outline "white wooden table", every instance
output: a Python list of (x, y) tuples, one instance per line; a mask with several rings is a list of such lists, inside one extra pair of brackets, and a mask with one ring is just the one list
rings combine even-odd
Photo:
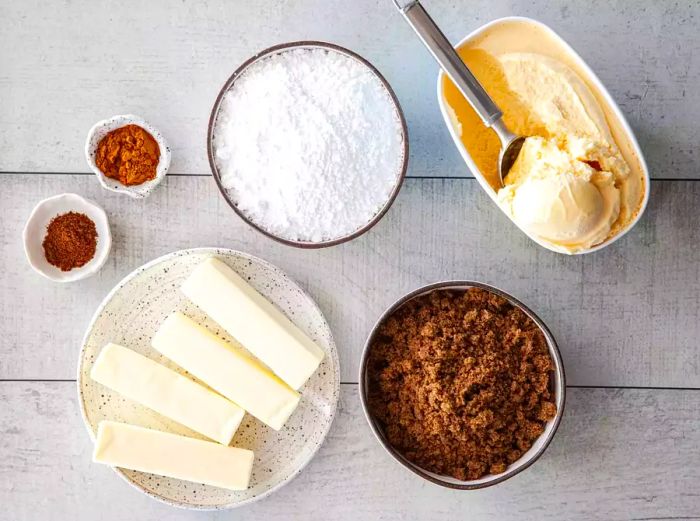
[[(700, 3), (641, 1), (424, 0), (453, 41), (492, 18), (514, 14), (529, 15), (550, 24), (583, 55), (606, 83), (634, 127), (652, 171), (651, 202), (645, 217), (628, 236), (599, 254), (569, 258), (541, 249), (518, 232), (484, 195), (459, 158), (440, 119), (435, 98), (435, 65), (387, 0), (208, 1), (124, 0), (119, 2), (67, 0), (53, 2), (0, 0), (0, 443), (0, 520), (137, 519), (551, 519), (700, 519), (700, 254), (698, 141), (700, 62)], [(74, 378), (80, 340), (94, 308), (117, 281), (138, 265), (170, 251), (194, 246), (226, 246), (256, 254), (282, 267), (312, 293), (330, 321), (340, 351), (343, 383), (340, 410), (327, 442), (301, 476), (265, 501), (236, 511), (206, 514), (174, 510), (136, 493), (107, 468), (90, 463), (91, 446), (79, 415)], [(498, 487), (474, 492), (449, 491), (421, 481), (392, 461), (373, 439), (361, 414), (356, 385), (361, 344), (378, 314), (401, 294), (420, 285), (446, 278), (471, 278), (501, 286), (531, 305), (552, 327), (563, 352), (569, 383), (566, 417), (548, 452), (529, 470)], [(302, 251), (275, 244), (244, 225), (220, 198), (206, 164), (205, 131), (211, 105), (223, 81), (243, 59), (272, 44), (299, 39), (323, 39), (349, 47), (372, 61), (393, 85), (406, 113), (411, 137), (410, 176), (393, 208), (374, 230), (351, 243), (319, 251)], [(92, 279), (64, 286), (49, 283), (30, 270), (21, 248), (21, 230), (32, 206), (43, 197), (72, 190), (99, 202), (110, 215), (115, 241), (105, 268)], [(102, 190), (85, 165), (82, 146), (89, 126), (101, 118), (129, 112), (140, 114), (161, 129), (173, 147), (172, 173), (148, 201), (134, 201)]]

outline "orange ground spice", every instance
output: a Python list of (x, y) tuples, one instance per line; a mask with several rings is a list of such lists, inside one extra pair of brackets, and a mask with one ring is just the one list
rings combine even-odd
[(131, 124), (111, 131), (99, 142), (96, 152), (96, 163), (98, 167), (107, 177), (115, 179), (127, 186), (138, 185), (155, 178), (160, 155), (160, 150), (158, 144), (151, 134), (141, 127)]

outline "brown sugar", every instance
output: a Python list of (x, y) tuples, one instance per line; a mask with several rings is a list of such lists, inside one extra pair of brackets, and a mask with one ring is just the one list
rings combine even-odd
[(150, 133), (139, 126), (131, 124), (113, 130), (103, 137), (99, 143), (95, 155), (95, 161), (97, 166), (107, 177), (115, 179), (128, 186), (141, 184), (156, 177), (157, 166), (160, 158), (160, 150), (157, 142)]
[(440, 290), (409, 301), (385, 321), (370, 349), (368, 371), (368, 390), (369, 408), (379, 423), (389, 443), (409, 460), (425, 470), (463, 480), (477, 479), (485, 475), (504, 472), (508, 466), (523, 455), (543, 432), (547, 421), (555, 417), (556, 409), (550, 389), (550, 377), (553, 365), (543, 333), (533, 320), (502, 297), (478, 288), (465, 291)]

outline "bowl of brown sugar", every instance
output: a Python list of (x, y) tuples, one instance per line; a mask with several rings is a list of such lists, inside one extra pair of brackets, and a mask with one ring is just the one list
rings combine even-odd
[(454, 489), (478, 489), (499, 483), (526, 469), (542, 455), (553, 438), (563, 414), (565, 399), (565, 373), (559, 350), (553, 336), (542, 321), (525, 305), (501, 290), (478, 282), (450, 281), (425, 286), (403, 297), (384, 313), (372, 330), (365, 345), (360, 368), (360, 394), (364, 412), (374, 434), (389, 453), (409, 470), (434, 483)]

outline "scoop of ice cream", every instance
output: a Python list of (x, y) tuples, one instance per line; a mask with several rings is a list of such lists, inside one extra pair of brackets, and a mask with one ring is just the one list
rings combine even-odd
[(517, 135), (530, 136), (513, 169), (506, 179), (506, 187), (499, 190), (497, 166), (500, 143), (495, 133), (485, 128), (477, 115), (450, 82), (446, 82), (445, 92), (451, 122), (460, 135), (476, 166), (498, 193), (498, 197), (504, 210), (527, 232), (558, 251), (575, 253), (606, 241), (626, 226), (637, 212), (645, 192), (641, 175), (632, 175), (632, 171), (616, 143), (608, 123), (608, 115), (587, 83), (567, 64), (551, 57), (535, 53), (490, 53), (480, 48), (464, 48), (460, 54), (504, 113), (504, 123)]
[[(517, 160), (506, 178), (506, 186), (498, 192), (499, 202), (518, 225), (530, 234), (549, 243), (557, 249), (570, 253), (582, 249), (588, 248), (605, 240), (620, 213), (620, 193), (615, 186), (613, 173), (602, 170), (598, 162), (582, 160), (574, 155), (566, 142), (562, 144), (555, 140), (532, 136), (526, 140)], [(575, 146), (580, 147), (581, 143), (577, 141)]]
[(588, 237), (598, 229), (601, 221), (603, 206), (601, 194), (591, 183), (567, 173), (560, 176), (528, 180), (515, 192), (512, 206), (514, 219), (532, 233), (552, 242), (563, 243), (580, 243), (584, 237)]

